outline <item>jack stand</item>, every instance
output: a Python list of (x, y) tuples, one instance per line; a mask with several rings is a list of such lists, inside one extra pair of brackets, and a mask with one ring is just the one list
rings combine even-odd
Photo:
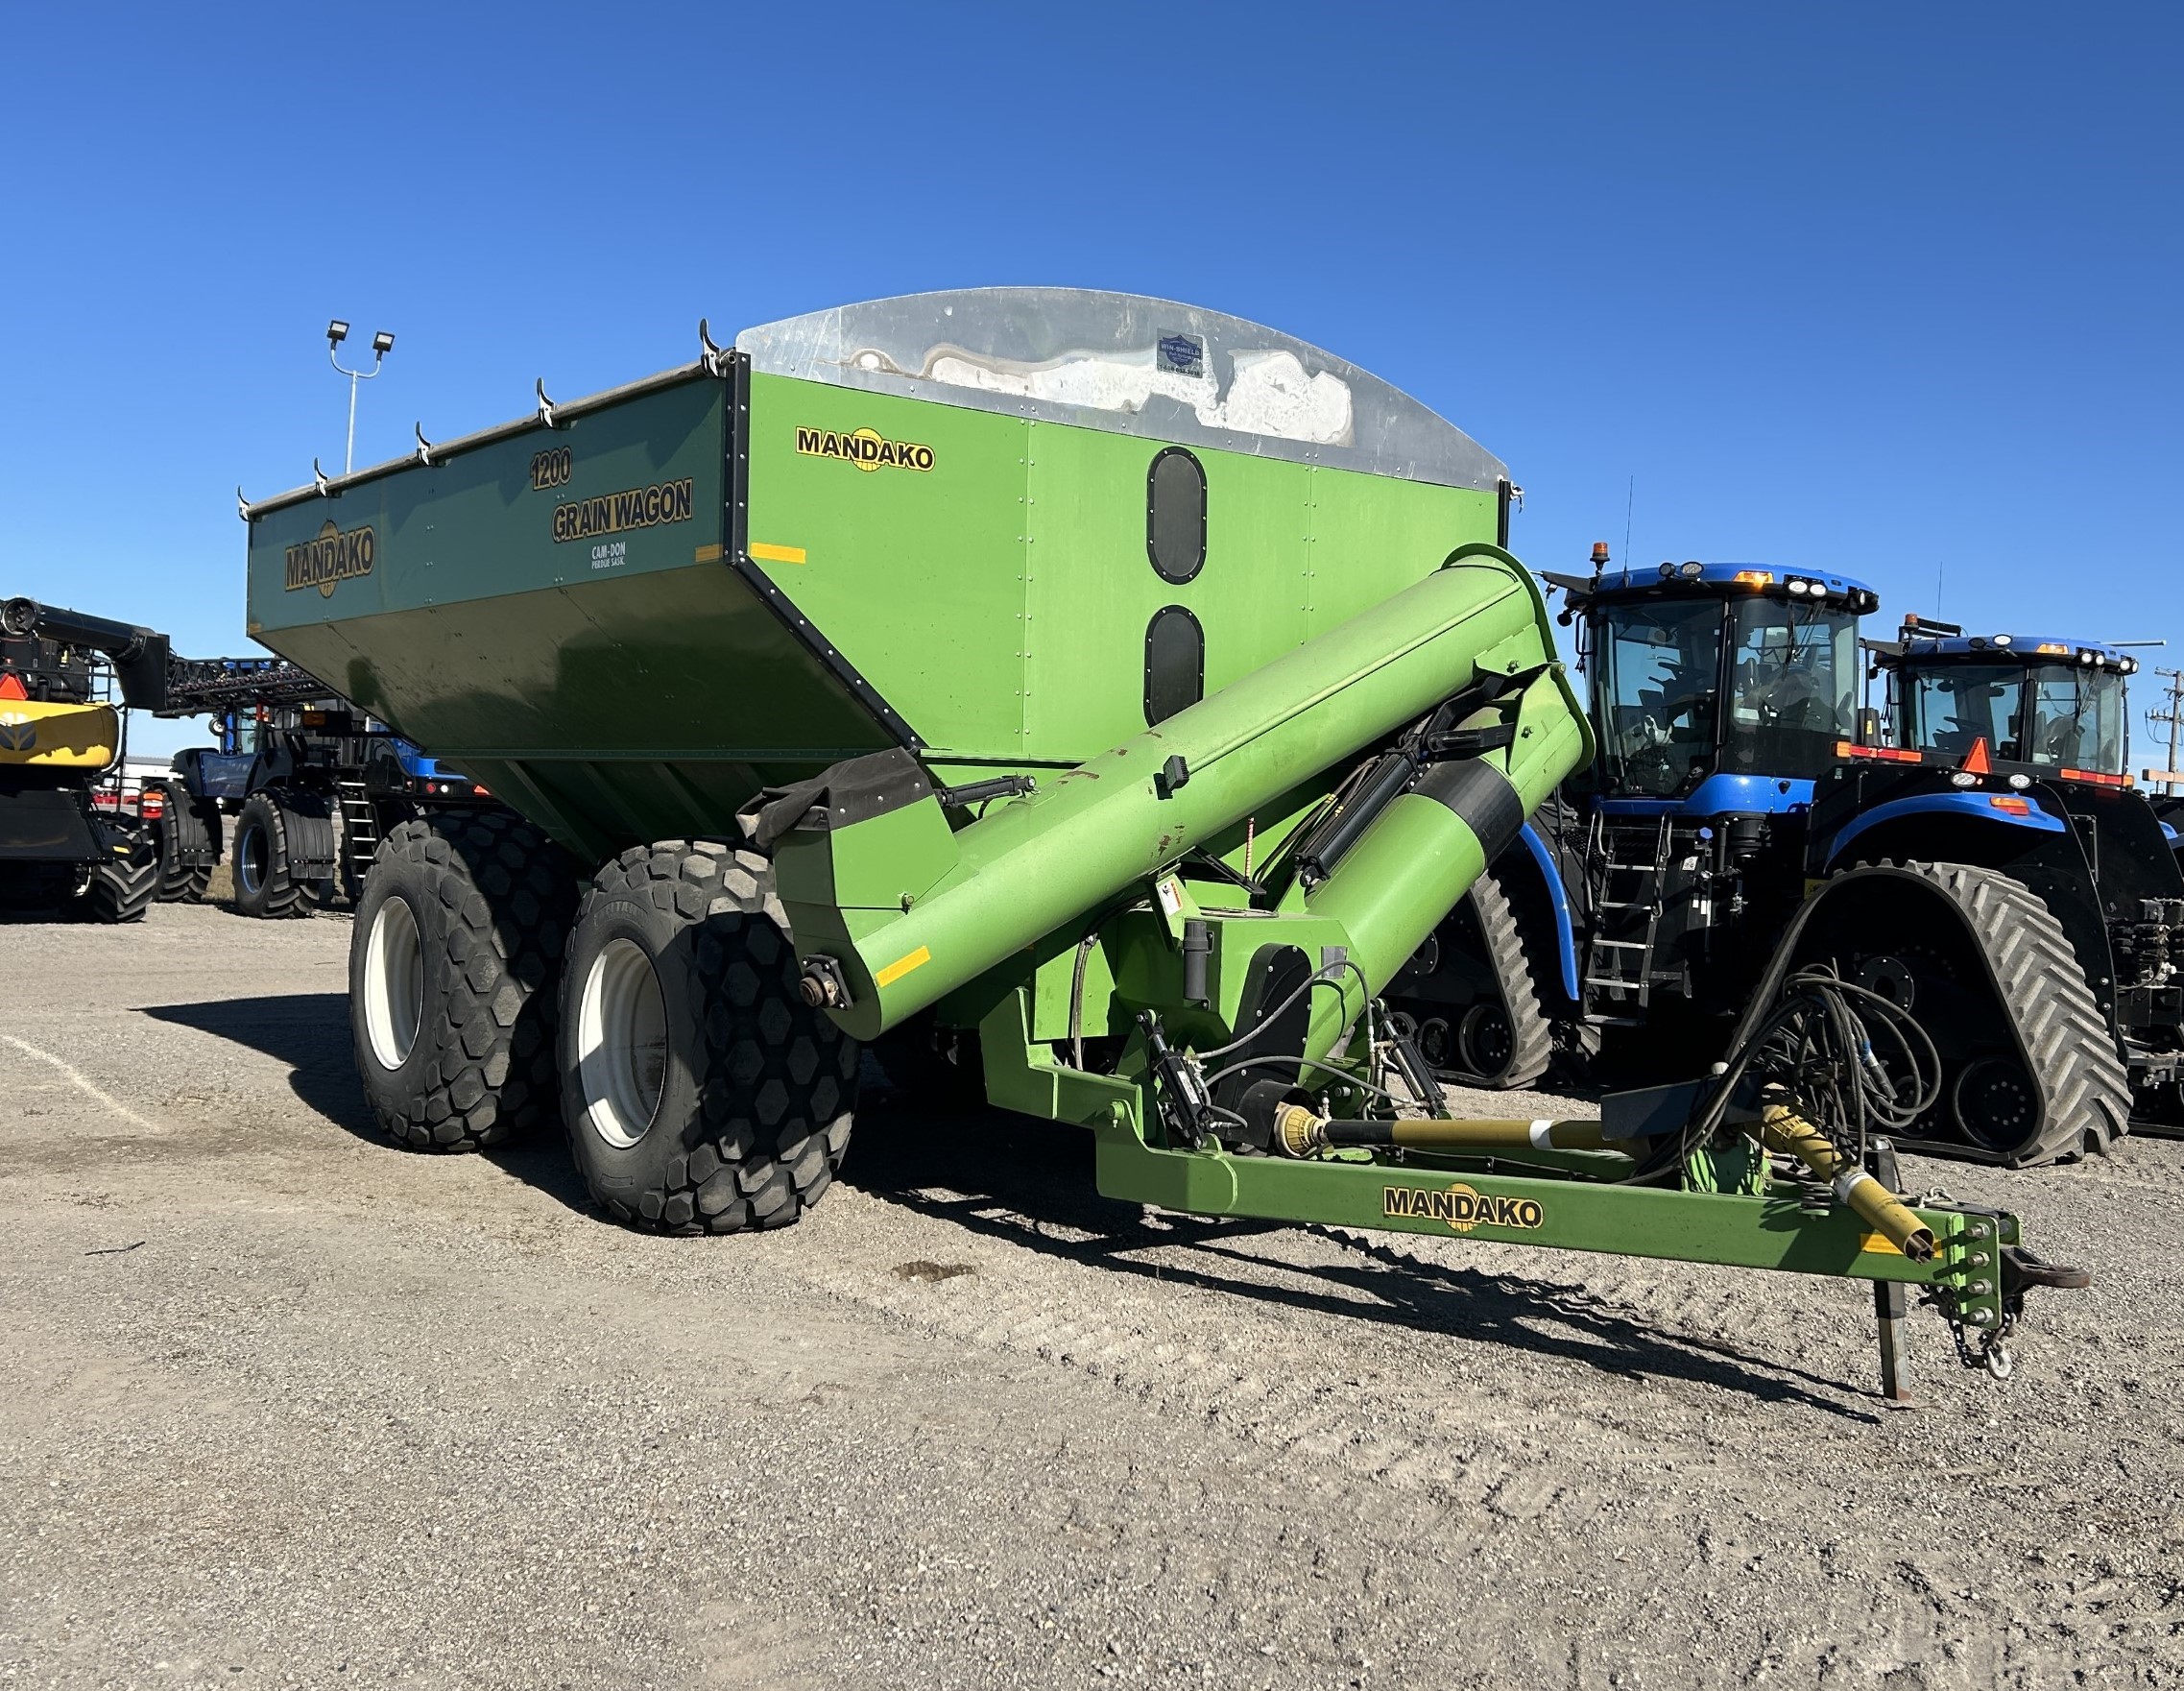
[[(1908, 1354), (1906, 1334), (1908, 1300), (1905, 1286), (1898, 1281), (1875, 1280), (1874, 1298), (1878, 1319), (1881, 1395), (1885, 1401), (1907, 1405), (1913, 1400), (1908, 1385)], [(1880, 1139), (1872, 1144), (1868, 1160), (1870, 1174), (1889, 1192), (1899, 1191), (1900, 1172), (1892, 1143)]]

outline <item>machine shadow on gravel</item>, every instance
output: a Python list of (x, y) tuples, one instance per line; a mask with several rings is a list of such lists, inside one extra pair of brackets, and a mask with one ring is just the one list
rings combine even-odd
[[(283, 995), (148, 1006), (140, 1013), (169, 1024), (188, 1027), (261, 1052), (288, 1065), (295, 1097), (308, 1109), (372, 1147), (396, 1154), (406, 1154), (382, 1131), (359, 1083), (353, 1061), (348, 994), (340, 992)], [(541, 1132), (477, 1153), (505, 1172), (588, 1216), (596, 1213), (569, 1161), (564, 1141), (558, 1132)]]
[[(1253, 1237), (1293, 1231), (1286, 1224), (1169, 1216), (1150, 1226), (1139, 1205), (1101, 1197), (1093, 1188), (1092, 1136), (982, 1106), (942, 1115), (911, 1107), (868, 1062), (869, 1086), (839, 1178), (843, 1185), (1005, 1244), (1074, 1263), (1314, 1314), (1495, 1342), (1537, 1355), (1575, 1362), (1620, 1378), (1672, 1380), (1717, 1387), (1765, 1402), (1795, 1402), (1860, 1420), (1876, 1418), (1845, 1401), (1836, 1383), (1716, 1342), (1704, 1343), (1648, 1328), (1643, 1316), (1589, 1292), (1581, 1283), (1537, 1280), (1426, 1262), (1356, 1234), (1322, 1230), (1351, 1254), (1343, 1264), (1303, 1270), (1247, 1251)], [(398, 1150), (379, 1129), (353, 1072), (347, 994), (320, 992), (148, 1006), (141, 1013), (262, 1052), (288, 1065), (294, 1093), (304, 1107), (373, 1146)], [(596, 1214), (558, 1135), (540, 1133), (484, 1154), (504, 1171), (586, 1214)], [(1328, 1284), (1328, 1292), (1244, 1277), (1261, 1267)], [(1180, 1248), (1196, 1252), (1204, 1268), (1134, 1259), (1132, 1252)]]
[[(1252, 1238), (1296, 1231), (1286, 1223), (1167, 1215), (1149, 1225), (1140, 1205), (1100, 1197), (1093, 1189), (1092, 1136), (1005, 1112), (976, 1107), (944, 1116), (916, 1109), (898, 1093), (868, 1094), (839, 1178), (843, 1185), (987, 1238), (1065, 1261), (1308, 1313), (1497, 1343), (1535, 1355), (1572, 1362), (1634, 1382), (1670, 1380), (1723, 1389), (1765, 1403), (1795, 1403), (1869, 1425), (1880, 1418), (1852, 1400), (1841, 1383), (1719, 1341), (1689, 1339), (1650, 1327), (1644, 1314), (1590, 1292), (1581, 1282), (1534, 1279), (1420, 1260), (1380, 1240), (1336, 1229), (1318, 1229), (1349, 1253), (1343, 1264), (1304, 1268), (1249, 1250)], [(1274, 1285), (1246, 1276), (1270, 1267), (1290, 1281)], [(1194, 1251), (1204, 1268), (1176, 1264), (1177, 1249)], [(1130, 1254), (1158, 1249), (1167, 1252), (1158, 1263)], [(1302, 1278), (1327, 1284), (1324, 1293), (1294, 1283)]]

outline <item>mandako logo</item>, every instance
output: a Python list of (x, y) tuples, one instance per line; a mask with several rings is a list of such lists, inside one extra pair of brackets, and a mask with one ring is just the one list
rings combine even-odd
[(368, 524), (344, 532), (330, 519), (324, 524), (317, 538), (285, 548), (285, 592), (316, 588), (323, 597), (330, 597), (340, 581), (371, 574), (373, 566), (376, 543), (373, 529)]
[(1538, 1200), (1481, 1195), (1468, 1184), (1456, 1183), (1445, 1189), (1389, 1185), (1383, 1189), (1383, 1216), (1392, 1219), (1441, 1220), (1458, 1233), (1467, 1233), (1479, 1224), (1522, 1230), (1539, 1229), (1545, 1222), (1544, 1207)]
[(922, 472), (933, 470), (935, 459), (933, 448), (927, 445), (889, 440), (868, 426), (849, 433), (800, 426), (796, 429), (797, 453), (850, 462), (862, 472), (871, 473), (882, 468), (900, 468)]

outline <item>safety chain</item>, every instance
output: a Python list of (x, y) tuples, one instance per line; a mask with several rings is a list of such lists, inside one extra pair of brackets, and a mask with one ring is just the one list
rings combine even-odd
[(1969, 1324), (1958, 1318), (1954, 1296), (1945, 1289), (1933, 1288), (1920, 1298), (1921, 1305), (1935, 1308), (1948, 1327), (1960, 1363), (1969, 1369), (1983, 1369), (1997, 1381), (2009, 1379), (2014, 1367), (2014, 1356), (2005, 1342), (2016, 1324), (2016, 1313), (2005, 1306), (1998, 1329), (1980, 1331), (1976, 1344), (1969, 1336)]

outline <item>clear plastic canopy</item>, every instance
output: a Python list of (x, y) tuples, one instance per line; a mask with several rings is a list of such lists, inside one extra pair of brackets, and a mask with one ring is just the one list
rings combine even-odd
[(1140, 296), (1062, 288), (985, 288), (903, 296), (828, 309), (747, 329), (735, 342), (756, 371), (980, 409), (1451, 486), (1492, 490), (1508, 475), (1505, 465), (1439, 415), (1375, 375), (1301, 340), (1227, 314)]

